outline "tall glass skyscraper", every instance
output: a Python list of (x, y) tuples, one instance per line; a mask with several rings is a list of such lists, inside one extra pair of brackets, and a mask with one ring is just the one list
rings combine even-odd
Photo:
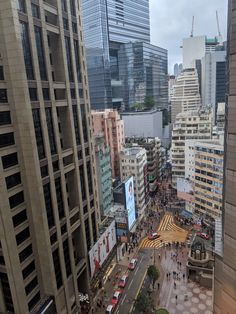
[(167, 108), (168, 96), (167, 69), (167, 51), (163, 49), (150, 44), (149, 0), (82, 0), (82, 7), (89, 80), (91, 103), (93, 109), (116, 108), (124, 107), (128, 109), (135, 101), (144, 100), (145, 96), (152, 96), (156, 105), (160, 108)]

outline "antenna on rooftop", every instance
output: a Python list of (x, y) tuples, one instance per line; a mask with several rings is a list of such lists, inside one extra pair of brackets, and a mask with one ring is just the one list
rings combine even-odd
[(193, 37), (194, 27), (194, 15), (192, 18), (192, 25), (190, 37)]
[(218, 37), (219, 43), (222, 43), (223, 41), (222, 36), (220, 30), (219, 21), (218, 12), (216, 9), (216, 18), (218, 33)]

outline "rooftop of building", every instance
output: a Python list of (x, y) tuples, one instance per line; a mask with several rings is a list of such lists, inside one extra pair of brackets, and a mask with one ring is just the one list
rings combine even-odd
[(133, 146), (131, 147), (122, 149), (121, 154), (126, 156), (133, 157), (133, 158), (140, 154), (144, 154), (146, 153), (145, 149), (139, 146)]
[(121, 113), (121, 116), (132, 115), (148, 115), (153, 114), (158, 112), (162, 113), (163, 112), (159, 109), (150, 109), (152, 110), (146, 109), (142, 109), (144, 110), (134, 111), (125, 111)]

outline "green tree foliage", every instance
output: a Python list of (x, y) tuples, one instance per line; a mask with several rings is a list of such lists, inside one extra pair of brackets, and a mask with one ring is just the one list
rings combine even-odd
[(136, 301), (136, 306), (139, 311), (142, 312), (146, 313), (149, 309), (151, 306), (151, 299), (149, 295), (148, 294), (140, 293), (138, 296), (137, 300)]
[(147, 274), (149, 278), (153, 285), (153, 289), (155, 284), (155, 283), (158, 279), (160, 275), (159, 272), (159, 271), (155, 265), (150, 265), (147, 271)]
[(150, 109), (154, 107), (155, 104), (154, 99), (152, 96), (145, 96), (144, 103), (144, 105), (145, 107)]
[(137, 110), (142, 110), (143, 109), (143, 105), (141, 103), (135, 102), (132, 106), (133, 109), (134, 107), (134, 110), (139, 111)]

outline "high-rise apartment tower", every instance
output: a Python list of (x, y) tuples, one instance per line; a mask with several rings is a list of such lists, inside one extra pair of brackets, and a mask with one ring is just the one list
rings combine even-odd
[(2, 0), (0, 7), (0, 145), (0, 313), (44, 313), (45, 308), (51, 306), (51, 313), (80, 313), (79, 293), (86, 293), (89, 289), (89, 272), (87, 253), (97, 237), (99, 217), (97, 213), (96, 184), (94, 172), (94, 148), (91, 138), (91, 119), (79, 2), (75, 0), (66, 1), (52, 0), (27, 1), (23, 0)]

